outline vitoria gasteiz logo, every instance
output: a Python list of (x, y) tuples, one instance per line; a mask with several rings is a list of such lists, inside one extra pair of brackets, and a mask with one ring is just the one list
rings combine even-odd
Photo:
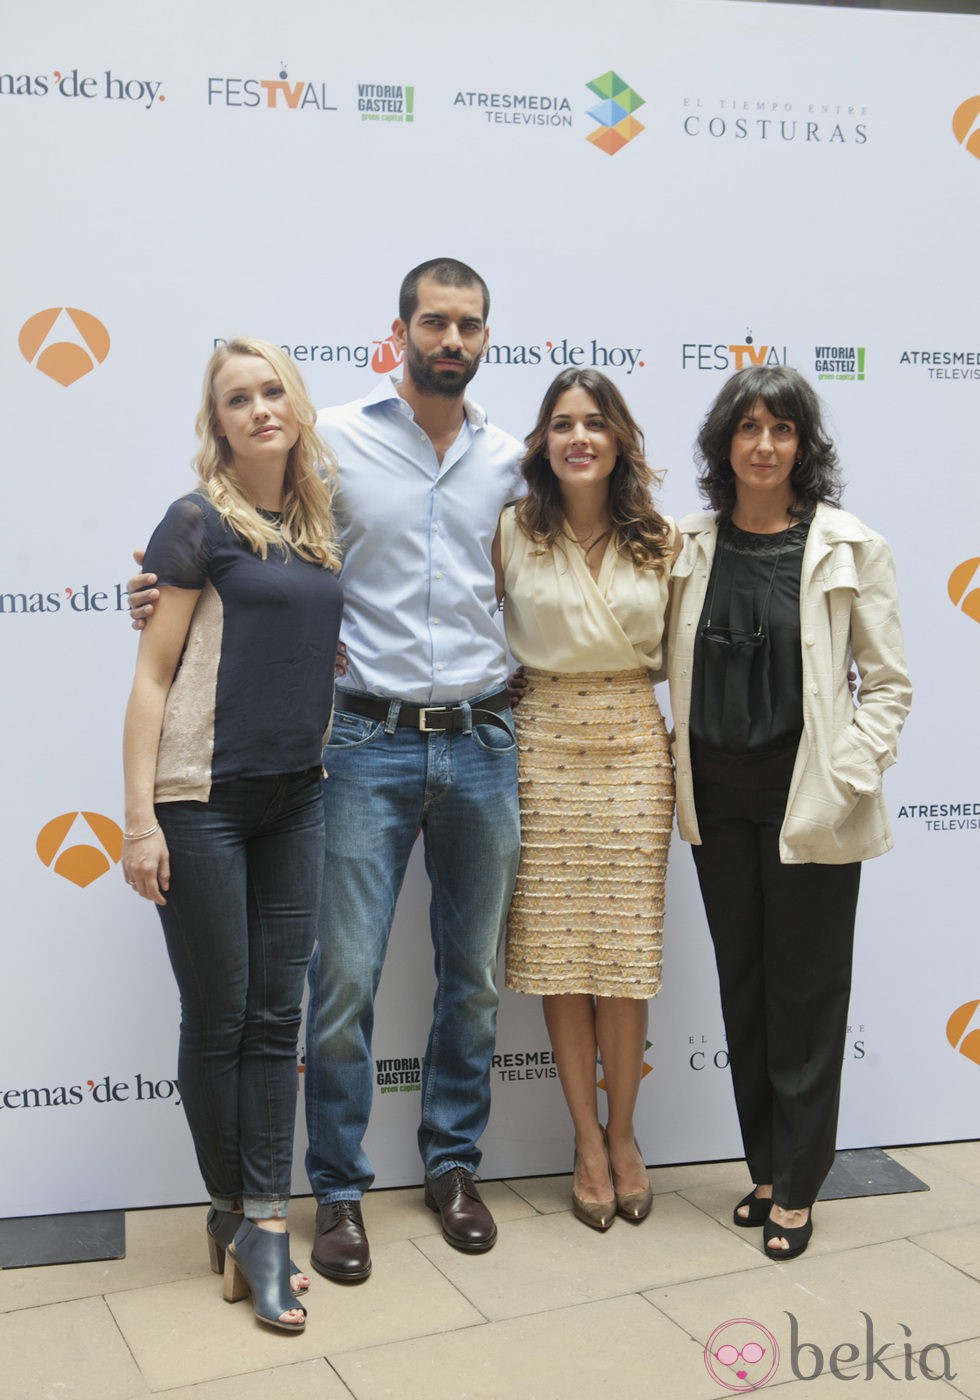
[(18, 342), (23, 357), (38, 370), (65, 387), (74, 383), (104, 361), (110, 349), (110, 336), (104, 324), (90, 313), (74, 307), (51, 307), (34, 314), (21, 327)]
[(646, 128), (632, 115), (646, 101), (614, 71), (610, 70), (587, 84), (588, 88), (601, 99), (599, 103), (588, 110), (588, 114), (599, 124), (598, 129), (589, 134), (587, 140), (610, 156), (615, 154), (642, 132)]
[(40, 860), (56, 874), (81, 888), (85, 888), (110, 870), (122, 858), (123, 834), (116, 822), (101, 814), (88, 811), (76, 811), (59, 815), (45, 824), (37, 835), (36, 848)]
[(980, 160), (980, 95), (976, 95), (961, 103), (953, 114), (952, 127), (956, 141), (968, 152)]

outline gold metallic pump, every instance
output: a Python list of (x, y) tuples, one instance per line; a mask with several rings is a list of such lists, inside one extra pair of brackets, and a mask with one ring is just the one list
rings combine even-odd
[[(616, 1213), (631, 1223), (638, 1224), (645, 1220), (650, 1213), (653, 1203), (653, 1193), (648, 1179), (645, 1188), (634, 1192), (615, 1192)], [(642, 1161), (642, 1154), (634, 1138), (634, 1143)]]
[(574, 1175), (580, 1156), (576, 1148), (573, 1166), (573, 1181), (572, 1198), (573, 1214), (583, 1223), (599, 1231), (606, 1231), (615, 1219), (617, 1204), (615, 1197), (599, 1202), (588, 1202), (579, 1197), (574, 1190)]

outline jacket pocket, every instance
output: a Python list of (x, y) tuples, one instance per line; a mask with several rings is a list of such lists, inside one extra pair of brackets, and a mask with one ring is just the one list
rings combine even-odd
[(862, 742), (857, 726), (853, 723), (838, 734), (831, 749), (830, 768), (837, 781), (845, 785), (855, 798), (865, 795), (877, 795), (881, 788), (881, 774), (876, 763)]

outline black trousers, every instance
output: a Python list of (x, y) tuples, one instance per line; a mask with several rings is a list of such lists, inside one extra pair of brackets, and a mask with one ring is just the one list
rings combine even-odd
[(692, 848), (716, 959), (734, 1090), (747, 1165), (754, 1183), (773, 1183), (773, 1199), (787, 1210), (811, 1206), (833, 1162), (850, 989), (854, 925), (861, 865), (784, 865), (779, 860), (778, 837), (785, 810), (792, 754), (784, 759), (730, 769), (695, 757), (695, 801), (702, 844)]

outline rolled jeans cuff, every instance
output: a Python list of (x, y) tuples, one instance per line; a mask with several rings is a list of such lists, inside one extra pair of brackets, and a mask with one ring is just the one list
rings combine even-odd
[(224, 1198), (213, 1195), (210, 1197), (212, 1207), (216, 1210), (228, 1213), (240, 1213), (242, 1209), (242, 1199), (240, 1195), (233, 1198)]
[(289, 1206), (289, 1197), (261, 1197), (245, 1195), (243, 1199), (244, 1214), (249, 1220), (287, 1219)]

